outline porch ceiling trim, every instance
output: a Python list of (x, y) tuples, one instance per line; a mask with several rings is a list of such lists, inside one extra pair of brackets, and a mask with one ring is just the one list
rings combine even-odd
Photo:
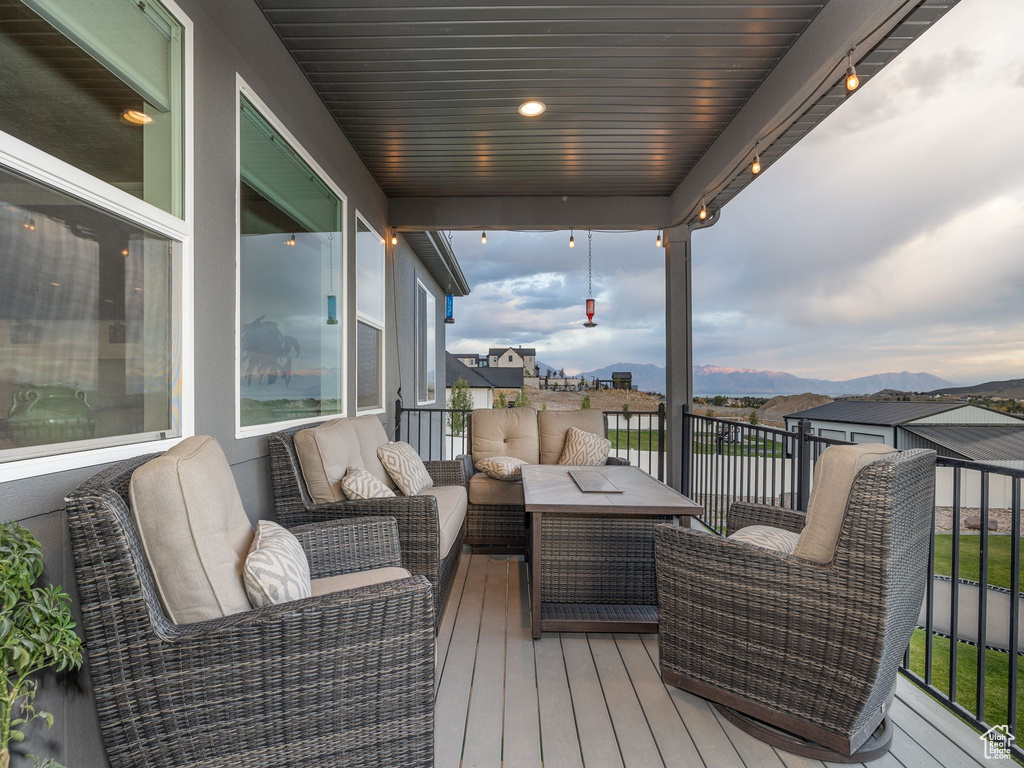
[(470, 294), (470, 287), (446, 237), (438, 231), (410, 231), (404, 233), (405, 239), (429, 273), (444, 291), (458, 297), (462, 297)]

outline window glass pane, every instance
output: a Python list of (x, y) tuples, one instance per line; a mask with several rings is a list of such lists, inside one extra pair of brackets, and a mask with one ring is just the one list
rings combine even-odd
[(342, 229), (342, 202), (251, 105), (243, 99), (241, 120), (240, 241), (240, 386), (241, 427), (342, 413), (342, 327), (340, 320)]
[(384, 243), (357, 216), (356, 221), (357, 299), (357, 310), (379, 324), (384, 325)]
[[(181, 25), (157, 2), (140, 3), (129, 0), (14, 0), (5, 4), (0, 19), (0, 60), (4, 64), (0, 83), (0, 130), (32, 145), (174, 215), (183, 216), (183, 35)], [(124, 116), (128, 109), (138, 113), (129, 120)]]
[(381, 392), (381, 372), (382, 332), (378, 329), (363, 322), (358, 322), (357, 377), (357, 408), (362, 409), (371, 409), (383, 407)]
[(417, 395), (419, 403), (429, 403), (435, 401), (436, 379), (435, 316), (435, 299), (423, 286), (418, 284), (417, 289)]
[(177, 243), (0, 167), (0, 403), (0, 462), (180, 435), (180, 248)]

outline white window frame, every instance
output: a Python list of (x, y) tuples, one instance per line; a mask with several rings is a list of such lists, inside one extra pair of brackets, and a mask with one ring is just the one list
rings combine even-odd
[(183, 128), (184, 218), (179, 218), (9, 134), (0, 130), (0, 164), (31, 179), (168, 238), (179, 244), (180, 258), (180, 335), (180, 436), (102, 447), (0, 463), (0, 483), (95, 466), (167, 450), (195, 433), (193, 246), (194, 202), (193, 125), (194, 84), (193, 53), (193, 22), (173, 0), (159, 1), (183, 28)]
[[(290, 427), (348, 416), (348, 330), (347, 291), (348, 197), (307, 151), (251, 86), (236, 71), (235, 108), (235, 302), (234, 419), (236, 440), (270, 434)], [(241, 300), (241, 201), (239, 189), (241, 174), (240, 109), (243, 96), (249, 101), (288, 144), (342, 202), (341, 220), (342, 224), (339, 302), (339, 331), (341, 340), (341, 412), (245, 427), (241, 426), (241, 355), (240, 348), (241, 326), (240, 320)]]
[[(361, 214), (357, 208), (355, 212), (356, 223), (355, 227), (356, 253), (355, 257), (356, 269), (356, 347), (355, 351), (356, 357), (356, 411), (358, 415), (377, 414), (385, 413), (384, 401), (385, 393), (386, 341), (385, 325), (387, 314), (386, 290), (387, 278), (386, 272), (387, 266), (386, 241), (377, 231)], [(378, 320), (359, 310), (359, 294), (360, 288), (358, 280), (358, 226), (360, 222), (378, 239), (381, 245), (380, 256), (381, 278), (381, 296), (382, 318)], [(380, 398), (380, 405), (366, 408), (358, 408), (358, 322), (362, 322), (380, 331), (381, 335), (380, 346), (380, 360), (378, 390)]]
[[(418, 276), (416, 282), (416, 288), (417, 294), (414, 298), (415, 316), (415, 337), (414, 348), (416, 365), (414, 366), (416, 378), (414, 385), (414, 392), (418, 406), (437, 404), (438, 383), (436, 359), (437, 355), (437, 341), (436, 298), (431, 290)], [(427, 400), (421, 400), (418, 388), (419, 382), (419, 374), (420, 356), (418, 346), (420, 342), (420, 315), (418, 309), (418, 291), (422, 288), (427, 297), (433, 299), (434, 303), (434, 353), (435, 357), (434, 364), (435, 369), (434, 398)]]

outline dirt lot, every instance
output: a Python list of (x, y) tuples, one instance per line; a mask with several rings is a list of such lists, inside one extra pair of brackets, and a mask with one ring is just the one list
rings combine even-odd
[[(601, 390), (578, 392), (557, 392), (526, 387), (526, 393), (531, 406), (539, 410), (545, 405), (550, 410), (576, 410), (580, 408), (584, 396), (589, 394), (592, 409), (612, 411), (621, 411), (627, 401), (631, 412), (656, 411), (661, 398), (644, 393), (622, 390)], [(506, 392), (508, 399), (514, 399), (519, 390), (501, 390)]]

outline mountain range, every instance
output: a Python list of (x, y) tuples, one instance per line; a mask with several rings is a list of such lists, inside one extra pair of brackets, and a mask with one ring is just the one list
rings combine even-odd
[(1024, 399), (1024, 379), (1010, 379), (1012, 380), (992, 381), (972, 386), (950, 387), (936, 390), (933, 394), (937, 394), (958, 396), (969, 395), (981, 397), (999, 397), (1017, 399)]
[[(799, 377), (786, 372), (733, 368), (709, 365), (693, 367), (694, 393), (699, 396), (713, 395), (766, 396), (798, 394), (806, 392), (829, 395), (859, 395), (872, 394), (884, 389), (890, 389), (908, 392), (926, 392), (952, 386), (950, 382), (928, 373), (918, 372), (888, 372), (839, 381)], [(614, 364), (580, 374), (589, 379), (597, 378), (610, 379), (612, 371), (630, 371), (633, 375), (633, 384), (642, 391), (662, 393), (666, 392), (666, 374), (664, 368), (656, 365), (628, 363)], [(542, 371), (555, 366), (538, 363)]]

